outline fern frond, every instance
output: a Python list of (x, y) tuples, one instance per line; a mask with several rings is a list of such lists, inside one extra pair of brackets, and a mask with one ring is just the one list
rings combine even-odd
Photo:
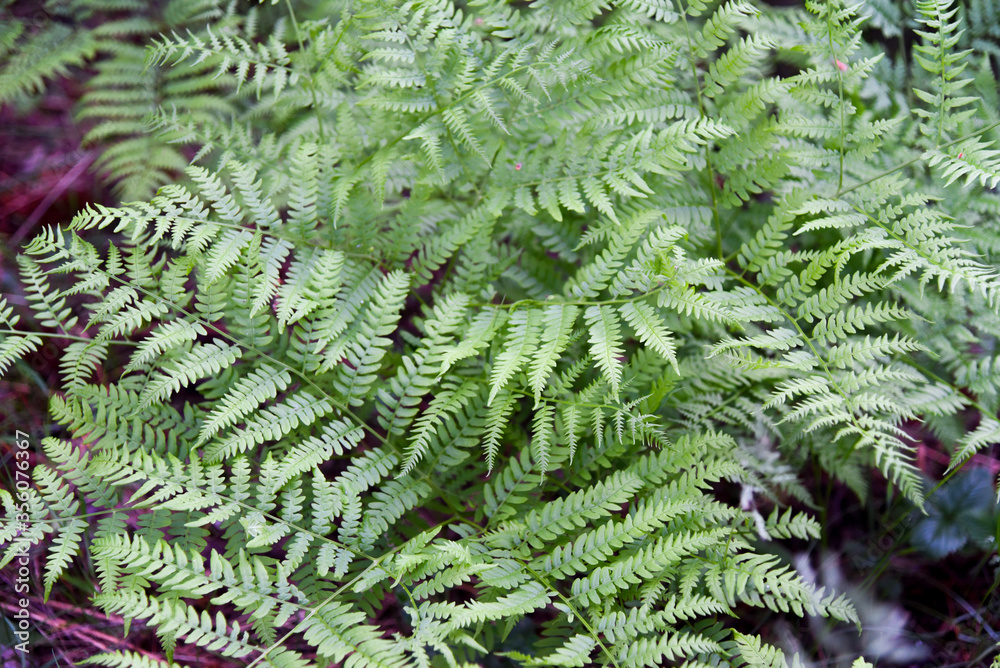
[(439, 386), (438, 392), (427, 408), (416, 421), (406, 449), (406, 454), (400, 475), (404, 475), (410, 472), (425, 453), (446, 416), (454, 414), (461, 410), (478, 392), (478, 388), (475, 384), (466, 382), (458, 386), (446, 384)]
[(209, 646), (226, 656), (239, 658), (259, 649), (250, 643), (249, 634), (236, 623), (228, 624), (220, 612), (214, 619), (204, 610), (200, 614), (193, 608), (181, 602), (168, 599), (149, 598), (143, 592), (123, 591), (98, 594), (94, 602), (110, 613), (116, 613), (130, 619), (144, 619), (150, 624), (163, 625), (174, 629), (189, 642), (202, 647)]
[(243, 353), (239, 347), (217, 340), (204, 344), (198, 344), (182, 355), (164, 371), (159, 372), (150, 379), (139, 399), (139, 408), (146, 408), (158, 402), (162, 402), (172, 394), (189, 385), (198, 379), (216, 374), (223, 368), (232, 364)]
[(676, 347), (669, 332), (651, 307), (644, 302), (635, 301), (622, 304), (619, 308), (620, 313), (636, 332), (643, 343), (657, 352), (677, 370)]
[(42, 346), (42, 340), (36, 335), (29, 334), (21, 336), (5, 336), (0, 343), (0, 375), (5, 375), (13, 362), (22, 358), (35, 351)]
[(391, 342), (386, 336), (394, 331), (409, 285), (408, 278), (400, 272), (392, 272), (382, 281), (365, 317), (357, 331), (357, 338), (353, 341), (345, 359), (347, 366), (342, 366), (334, 385), (347, 399), (351, 405), (360, 405), (378, 376), (374, 373), (379, 368)]
[(982, 187), (994, 188), (1000, 179), (1000, 150), (990, 150), (995, 141), (984, 142), (973, 140), (962, 142), (946, 153), (938, 149), (928, 150), (922, 157), (930, 167), (940, 167), (942, 178), (946, 179), (944, 185), (948, 186), (960, 178), (965, 178), (964, 186), (968, 187), (973, 182), (977, 180)]
[(781, 649), (764, 644), (759, 637), (736, 633), (735, 640), (742, 656), (746, 660), (746, 665), (755, 668), (787, 668), (787, 664)]
[(81, 665), (92, 665), (103, 666), (107, 668), (185, 668), (180, 664), (156, 659), (144, 654), (132, 651), (115, 650), (117, 651), (99, 653), (81, 661)]
[(360, 427), (353, 426), (343, 420), (336, 420), (325, 425), (319, 435), (310, 436), (299, 444), (291, 448), (278, 465), (278, 469), (273, 486), (276, 490), (302, 473), (329, 459), (333, 454), (340, 455), (356, 447), (363, 437), (363, 432)]
[(497, 356), (490, 373), (491, 387), (488, 402), (491, 405), (498, 394), (510, 380), (529, 360), (529, 356), (534, 351), (539, 335), (539, 330), (542, 320), (542, 315), (537, 309), (525, 308), (516, 311), (509, 316), (507, 333), (502, 350)]
[(365, 618), (364, 612), (353, 611), (345, 603), (331, 602), (323, 605), (316, 614), (308, 617), (295, 628), (318, 652), (336, 662), (340, 662), (349, 657), (347, 664), (354, 668), (388, 668), (407, 664), (400, 648), (392, 642), (382, 638), (377, 628), (362, 623)]
[[(79, 114), (99, 172), (116, 179), (127, 206), (89, 205), (67, 226), (39, 230), (17, 261), (25, 300), (0, 300), (0, 372), (30, 374), (30, 356), (59, 349), (59, 383), (50, 397), (49, 417), (65, 435), (41, 440), (44, 457), (27, 489), (0, 493), (1, 566), (23, 546), (45, 544), (45, 595), (56, 591), (78, 555), (94, 568), (97, 608), (154, 632), (168, 661), (180, 645), (273, 666), (472, 666), (493, 655), (531, 666), (784, 665), (782, 654), (755, 635), (730, 633), (747, 608), (858, 621), (846, 598), (817, 588), (759, 542), (817, 539), (823, 527), (805, 512), (745, 510), (717, 489), (735, 484), (810, 506), (810, 490), (795, 475), (805, 461), (867, 498), (873, 468), (918, 507), (925, 492), (908, 426), (923, 421), (952, 449), (954, 468), (998, 439), (999, 319), (997, 156), (994, 12), (985, 1), (918, 0), (910, 23), (896, 2), (807, 1), (799, 10), (740, 0), (531, 2), (278, 3), (266, 10), (213, 0), (175, 0), (156, 7), (133, 0), (50, 2), (60, 20), (31, 26), (16, 18), (0, 27), (0, 102), (22, 100), (70, 65), (89, 64)], [(94, 665), (171, 665), (124, 651), (93, 656)], [(914, 47), (881, 56), (876, 38)], [(406, 613), (405, 634), (384, 612)]]
[(624, 353), (620, 331), (620, 324), (617, 314), (612, 308), (605, 306), (588, 306), (585, 312), (585, 320), (588, 326), (591, 346), (590, 353), (599, 368), (604, 374), (612, 389), (612, 398), (617, 399), (621, 383), (623, 366), (620, 360)]
[(921, 100), (933, 106), (931, 110), (915, 109), (915, 113), (929, 120), (929, 124), (922, 126), (928, 136), (935, 138), (934, 147), (939, 146), (962, 121), (975, 113), (973, 109), (957, 110), (971, 102), (975, 98), (958, 96), (959, 92), (969, 83), (969, 79), (957, 79), (967, 65), (962, 61), (972, 50), (954, 51), (961, 36), (956, 16), (960, 8), (953, 6), (953, 0), (918, 0), (916, 7), (921, 16), (917, 20), (928, 29), (914, 31), (923, 39), (923, 43), (915, 46), (914, 60), (929, 73), (935, 76), (935, 91), (931, 93), (917, 88), (913, 93)]
[(277, 440), (301, 426), (308, 426), (322, 416), (332, 411), (333, 407), (327, 400), (318, 398), (306, 392), (301, 391), (286, 397), (283, 401), (264, 409), (248, 421), (244, 429), (235, 431), (223, 440), (212, 443), (205, 450), (204, 455), (207, 461), (222, 461), (247, 450), (252, 446), (268, 441)]
[(274, 397), (291, 383), (291, 378), (287, 371), (263, 364), (260, 368), (249, 374), (232, 388), (220, 401), (220, 405), (208, 416), (201, 429), (197, 445), (203, 444), (221, 430), (231, 426), (256, 409), (259, 404)]
[(677, 563), (682, 557), (718, 543), (722, 539), (723, 531), (717, 530), (674, 535), (657, 539), (647, 547), (621, 557), (608, 566), (603, 566), (592, 570), (589, 576), (575, 579), (572, 584), (572, 598), (598, 605), (603, 596), (611, 595), (622, 589), (639, 583), (643, 574), (663, 570), (673, 563)]
[(147, 66), (171, 62), (176, 64), (192, 58), (196, 64), (210, 59), (218, 63), (217, 76), (233, 69), (238, 87), (252, 79), (255, 87), (257, 98), (261, 96), (265, 87), (270, 88), (276, 98), (288, 84), (294, 85), (298, 79), (298, 73), (291, 69), (289, 57), (282, 43), (276, 39), (269, 40), (267, 44), (253, 45), (241, 37), (229, 34), (215, 34), (209, 25), (204, 36), (189, 31), (185, 37), (175, 33), (170, 37), (164, 36), (154, 41), (146, 60)]
[(4, 40), (12, 45), (19, 41), (16, 52), (12, 57), (4, 53), (4, 63), (0, 73), (0, 105), (5, 105), (19, 97), (35, 93), (44, 88), (45, 80), (68, 75), (70, 67), (80, 66), (95, 55), (97, 43), (92, 32), (85, 29), (74, 30), (71, 25), (55, 22), (34, 33), (24, 33), (24, 22), (12, 19), (9, 25), (11, 32), (5, 32)]
[(47, 601), (53, 586), (68, 566), (71, 560), (81, 548), (82, 535), (87, 525), (82, 519), (75, 517), (79, 510), (79, 501), (75, 499), (70, 489), (58, 480), (54, 471), (44, 466), (37, 466), (34, 472), (34, 477), (42, 497), (51, 508), (52, 512), (62, 521), (57, 524), (54, 530), (56, 534), (49, 547), (43, 580), (44, 586), (44, 597)]
[(551, 305), (545, 308), (540, 325), (541, 327), (540, 342), (529, 365), (528, 383), (534, 393), (537, 407), (543, 389), (547, 384), (550, 374), (557, 364), (559, 357), (570, 343), (570, 336), (578, 314), (578, 308), (572, 305)]

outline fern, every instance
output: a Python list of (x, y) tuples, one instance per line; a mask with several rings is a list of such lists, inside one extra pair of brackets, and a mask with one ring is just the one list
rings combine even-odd
[[(73, 21), (31, 28), (16, 20), (0, 28), (0, 104), (32, 94), (68, 66), (94, 64), (79, 114), (127, 205), (89, 205), (64, 228), (42, 229), (17, 258), (25, 298), (0, 300), (0, 372), (15, 375), (48, 338), (59, 344), (61, 378), (48, 407), (60, 438), (46, 438), (23, 499), (2, 492), (4, 565), (20, 544), (46, 544), (43, 582), (48, 596), (79, 558), (95, 567), (94, 607), (157, 633), (167, 662), (121, 650), (95, 655), (92, 666), (167, 665), (182, 645), (265, 666), (472, 666), (493, 653), (527, 666), (784, 665), (784, 655), (759, 635), (735, 632), (728, 620), (754, 606), (777, 614), (859, 620), (842, 593), (818, 589), (759, 540), (815, 540), (822, 528), (810, 515), (784, 506), (751, 512), (727, 501), (726, 485), (760, 489), (764, 498), (814, 502), (796, 474), (811, 463), (864, 497), (873, 467), (918, 506), (928, 494), (909, 435), (919, 420), (936, 430), (958, 466), (997, 441), (998, 362), (988, 343), (999, 337), (995, 184), (999, 181), (988, 27), (970, 25), (953, 0), (917, 1), (912, 26), (898, 3), (824, 1), (791, 11), (747, 1), (492, 2), (291, 2), (249, 9), (210, 0), (173, 0), (162, 7), (90, 0), (59, 5)], [(877, 32), (913, 45), (912, 55), (876, 56), (866, 37)], [(968, 16), (992, 16), (988, 3), (971, 2)]]
[(30, 30), (26, 22), (11, 18), (3, 27), (2, 44), (3, 67), (0, 71), (0, 104), (6, 104), (20, 97), (36, 93), (44, 87), (44, 79), (67, 76), (70, 67), (81, 65), (96, 54), (95, 34), (87, 30), (74, 30), (70, 25), (55, 23), (43, 27), (39, 30)]

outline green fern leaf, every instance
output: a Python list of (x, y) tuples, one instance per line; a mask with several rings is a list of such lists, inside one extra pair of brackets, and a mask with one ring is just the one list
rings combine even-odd
[(620, 358), (624, 357), (624, 352), (617, 313), (608, 306), (588, 306), (584, 316), (587, 323), (590, 336), (590, 354), (611, 386), (613, 398), (617, 399), (622, 379), (623, 365)]
[(291, 383), (291, 376), (285, 371), (265, 364), (249, 374), (234, 387), (221, 399), (220, 404), (207, 418), (203, 424), (196, 444), (203, 444), (221, 430), (231, 426), (256, 409), (259, 404), (274, 397)]
[(541, 314), (537, 309), (523, 308), (512, 313), (508, 321), (507, 335), (503, 345), (503, 349), (497, 356), (490, 373), (491, 387), (488, 402), (491, 405), (498, 394), (529, 359), (529, 355), (533, 352), (538, 341), (541, 322)]
[(139, 409), (146, 408), (156, 403), (162, 402), (172, 394), (189, 385), (198, 379), (216, 374), (224, 367), (231, 365), (243, 352), (237, 347), (217, 340), (206, 344), (199, 344), (181, 356), (165, 371), (158, 372), (148, 382), (139, 399)]
[(540, 342), (529, 365), (528, 383), (534, 393), (537, 408), (543, 388), (547, 385), (550, 374), (557, 364), (559, 357), (569, 344), (572, 331), (579, 310), (574, 305), (548, 305), (542, 313)]

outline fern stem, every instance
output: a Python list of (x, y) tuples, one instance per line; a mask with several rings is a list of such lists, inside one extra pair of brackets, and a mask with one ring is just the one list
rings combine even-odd
[[(716, 181), (711, 152), (711, 141), (706, 141), (705, 151), (706, 167), (708, 174), (709, 189), (715, 227), (717, 251), (717, 257), (721, 259), (724, 255), (721, 228), (721, 220), (718, 208)], [(679, 12), (683, 22), (688, 48), (692, 73), (699, 110), (701, 118), (707, 118), (703, 97), (702, 86), (697, 67), (686, 11)]]
[(828, 39), (832, 58), (834, 62), (834, 68), (837, 72), (838, 86), (838, 93), (840, 101), (839, 110), (840, 131), (839, 152), (839, 163), (838, 192), (843, 188), (845, 157), (845, 138), (846, 128), (843, 73), (840, 68), (840, 61), (834, 47), (833, 38), (833, 29), (830, 8), (827, 8), (826, 18)]
[(572, 615), (577, 617), (600, 647), (609, 658), (611, 662), (616, 668), (621, 668), (614, 656), (601, 639), (599, 635), (586, 617), (578, 611), (569, 599), (556, 587), (551, 586), (545, 577), (535, 571), (523, 560), (515, 556), (514, 557), (537, 582), (549, 590), (555, 593), (569, 609)]
[[(301, 608), (310, 610), (309, 614), (292, 629), (270, 646), (246, 666), (250, 668), (264, 660), (269, 653), (283, 644), (292, 636), (300, 625), (317, 614), (320, 609), (338, 597), (384, 561), (406, 546), (406, 542), (392, 548), (378, 557), (367, 557), (373, 562), (352, 579), (344, 583), (330, 594), (325, 600), (314, 608), (289, 602)], [(436, 527), (444, 526), (446, 522), (441, 522)]]
[[(311, 76), (306, 78), (307, 85), (311, 95), (313, 107), (316, 112), (316, 120), (320, 139), (325, 142), (325, 137), (324, 126), (322, 116), (319, 112), (319, 105), (315, 86)], [(299, 53), (304, 55), (305, 47), (293, 6), (290, 0), (285, 0), (285, 4), (287, 8), (294, 32), (299, 48)]]
[(292, 25), (300, 51), (303, 52), (305, 48), (293, 6), (290, 0), (285, 0), (285, 4), (287, 8)]
[[(95, 343), (94, 339), (67, 334), (38, 332), (31, 332), (13, 329), (0, 329), (0, 334), (17, 335), (29, 335), (39, 337), (44, 337), (62, 339), (87, 343)], [(139, 346), (140, 342), (113, 340), (107, 342), (122, 345)]]
[(507, 304), (502, 304), (475, 302), (469, 302), (470, 307), (512, 310), (526, 306), (538, 306), (554, 304), (563, 305), (590, 306), (615, 305), (640, 301), (657, 294), (671, 286), (664, 282), (656, 288), (631, 297), (602, 300), (549, 300), (543, 301), (531, 299), (521, 300)]
[(323, 607), (337, 598), (373, 569), (378, 566), (387, 558), (404, 546), (400, 545), (374, 559), (372, 563), (352, 579), (344, 583), (314, 608), (291, 630), (287, 632), (264, 650), (260, 655), (248, 663), (246, 668), (251, 668), (266, 659), (268, 654), (282, 645), (294, 634), (296, 629), (316, 615)]
[(406, 583), (400, 580), (398, 584), (403, 590), (409, 600), (412, 607), (414, 623), (414, 626), (420, 626), (421, 620), (418, 605), (414, 599), (409, 587), (407, 587)]
[(946, 23), (941, 11), (942, 5), (936, 2), (935, 7), (937, 14), (937, 24), (939, 44), (938, 45), (938, 58), (940, 70), (940, 99), (938, 105), (938, 124), (935, 146), (940, 146), (941, 140), (944, 133), (944, 125), (946, 110), (945, 92), (947, 89), (947, 77), (946, 54), (945, 31)]

